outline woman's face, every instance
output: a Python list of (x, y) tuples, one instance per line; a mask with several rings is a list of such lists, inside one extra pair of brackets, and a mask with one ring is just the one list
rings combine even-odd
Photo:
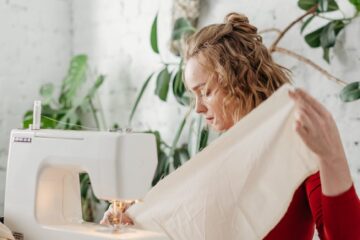
[[(225, 92), (218, 87), (218, 83), (216, 79), (211, 79), (210, 73), (201, 65), (196, 57), (191, 57), (188, 61), (186, 65), (185, 72), (185, 83), (188, 89), (194, 94), (196, 102), (195, 108), (196, 112), (202, 115), (205, 119), (208, 125), (212, 127), (215, 131), (225, 131), (231, 127), (234, 123), (231, 115), (233, 110), (235, 106), (228, 106), (224, 116), (223, 109), (223, 100), (225, 96)], [(206, 88), (206, 84), (210, 81), (208, 88)]]

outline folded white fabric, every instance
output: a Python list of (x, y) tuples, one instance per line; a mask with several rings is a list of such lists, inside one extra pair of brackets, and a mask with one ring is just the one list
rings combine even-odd
[(11, 232), (6, 226), (1, 223), (0, 224), (0, 240), (15, 240)]
[(135, 205), (129, 209), (128, 213), (138, 227), (150, 230), (165, 232), (171, 239), (180, 240), (198, 240), (241, 239), (248, 240), (264, 238), (279, 221), (286, 212), (295, 191), (306, 178), (317, 171), (317, 163), (314, 155), (304, 144), (293, 128), (294, 120), (294, 103), (287, 95), (291, 85), (285, 85), (274, 94), (201, 152), (196, 155), (189, 161), (158, 183), (145, 197), (143, 202)]

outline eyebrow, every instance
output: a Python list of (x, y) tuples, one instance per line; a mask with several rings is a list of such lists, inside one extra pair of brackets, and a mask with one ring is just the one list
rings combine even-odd
[(194, 91), (200, 87), (206, 84), (206, 82), (202, 83), (201, 83), (192, 88), (193, 92)]

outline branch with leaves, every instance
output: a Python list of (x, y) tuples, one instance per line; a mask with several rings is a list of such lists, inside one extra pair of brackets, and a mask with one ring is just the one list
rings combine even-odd
[[(303, 33), (303, 32), (315, 18), (327, 19), (328, 23), (321, 27), (305, 35), (304, 38), (307, 44), (312, 48), (317, 48), (321, 47), (323, 50), (323, 59), (328, 63), (330, 63), (329, 52), (330, 54), (330, 49), (334, 47), (336, 43), (336, 39), (339, 34), (352, 20), (360, 15), (360, 0), (349, 0), (351, 4), (353, 4), (356, 10), (354, 15), (349, 18), (344, 17), (336, 19), (329, 18), (325, 16), (328, 12), (341, 11), (335, 0), (299, 0), (298, 5), (300, 8), (306, 11), (305, 13), (293, 21), (283, 30), (279, 32), (277, 37), (271, 45), (269, 51), (273, 53), (278, 52), (290, 56), (311, 66), (327, 77), (330, 80), (334, 81), (339, 84), (345, 86), (340, 93), (341, 100), (345, 102), (354, 101), (360, 99), (360, 82), (355, 82), (348, 84), (344, 81), (334, 76), (330, 73), (308, 58), (305, 57), (288, 49), (282, 47), (278, 47), (278, 44), (288, 31), (299, 22), (303, 22), (300, 32)], [(266, 29), (260, 32), (261, 33), (271, 32), (277, 30), (273, 28), (271, 29)]]

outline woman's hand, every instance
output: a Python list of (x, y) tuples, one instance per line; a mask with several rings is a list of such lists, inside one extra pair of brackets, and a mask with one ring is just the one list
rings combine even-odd
[[(116, 218), (117, 219), (121, 219), (121, 224), (126, 225), (132, 225), (134, 224), (132, 220), (125, 212), (133, 203), (126, 205), (123, 212), (117, 212), (116, 214), (113, 208), (113, 204), (111, 204), (106, 212), (105, 212), (103, 217), (101, 221), (100, 220), (100, 224), (107, 225), (112, 225), (115, 223), (112, 221)], [(114, 215), (117, 214), (116, 216)]]
[(295, 129), (305, 143), (318, 157), (324, 161), (328, 161), (331, 165), (332, 161), (337, 161), (345, 156), (339, 133), (334, 120), (330, 113), (318, 101), (301, 89), (296, 89), (294, 92), (290, 91), (289, 96), (295, 101), (296, 107), (296, 113)]
[(326, 195), (332, 196), (340, 194), (350, 188), (352, 182), (344, 150), (342, 145), (340, 136), (335, 122), (333, 118), (326, 108), (315, 99), (304, 91), (300, 89), (296, 89), (295, 91), (289, 91), (290, 98), (293, 99), (296, 105), (295, 129), (302, 139), (305, 144), (315, 153), (319, 160), (320, 175), (322, 184), (323, 193)]

